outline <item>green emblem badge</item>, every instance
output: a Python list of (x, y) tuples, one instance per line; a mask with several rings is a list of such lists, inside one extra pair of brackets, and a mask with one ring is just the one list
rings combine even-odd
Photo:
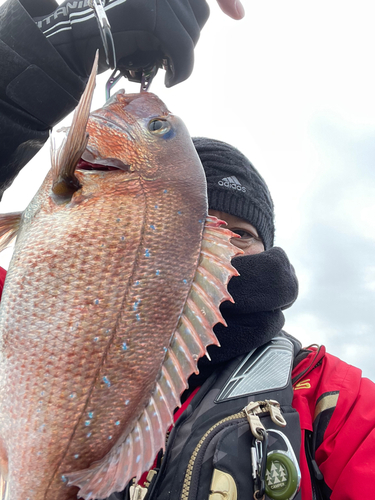
[(280, 450), (270, 451), (267, 456), (265, 475), (265, 493), (270, 499), (277, 500), (292, 500), (299, 489), (301, 476), (298, 462), (288, 439), (283, 433), (277, 430), (269, 429), (268, 432), (277, 434), (282, 438), (287, 447), (287, 451)]
[(265, 490), (268, 497), (277, 500), (288, 500), (295, 495), (298, 485), (298, 476), (296, 468), (292, 461), (285, 455), (279, 452), (268, 453), (265, 477)]

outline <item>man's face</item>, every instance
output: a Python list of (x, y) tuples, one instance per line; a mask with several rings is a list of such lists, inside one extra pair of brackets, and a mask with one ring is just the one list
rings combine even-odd
[(249, 223), (245, 220), (236, 216), (231, 215), (227, 213), (215, 210), (209, 210), (209, 214), (227, 222), (227, 228), (241, 237), (239, 238), (232, 238), (231, 243), (244, 251), (244, 255), (251, 255), (260, 253), (264, 251), (264, 246), (262, 241), (259, 237), (257, 231), (254, 226)]

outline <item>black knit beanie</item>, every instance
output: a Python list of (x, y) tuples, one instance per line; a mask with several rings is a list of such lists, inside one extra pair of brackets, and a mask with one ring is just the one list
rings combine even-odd
[(274, 238), (274, 208), (272, 199), (266, 183), (248, 159), (238, 150), (229, 144), (216, 140), (198, 137), (192, 139), (204, 168), (207, 180), (208, 204), (210, 209), (225, 212), (244, 219), (256, 228), (266, 250), (273, 246)]

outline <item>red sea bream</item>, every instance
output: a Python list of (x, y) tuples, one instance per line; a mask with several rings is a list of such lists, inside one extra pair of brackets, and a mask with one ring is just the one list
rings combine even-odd
[(164, 437), (189, 376), (197, 370), (197, 360), (205, 354), (207, 345), (218, 342), (211, 328), (222, 319), (218, 308), (221, 302), (230, 299), (225, 285), (236, 272), (229, 262), (240, 251), (229, 242), (233, 234), (221, 227), (217, 219), (208, 217), (204, 172), (184, 124), (152, 93), (128, 94), (121, 91), (88, 117), (94, 82), (93, 74), (76, 113), (66, 141), (60, 150), (52, 154), (52, 168), (35, 197), (23, 214), (1, 215), (0, 230), (4, 246), (17, 233), (16, 246), (5, 284), (0, 315), (0, 458), (3, 495), (7, 500), (63, 500), (105, 498), (150, 467), (157, 452), (164, 444)]

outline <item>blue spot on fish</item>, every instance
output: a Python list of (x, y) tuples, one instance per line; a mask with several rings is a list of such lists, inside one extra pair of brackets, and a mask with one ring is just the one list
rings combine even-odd
[(120, 220), (122, 219), (118, 218), (117, 217), (116, 222), (120, 222)]
[(183, 213), (180, 211), (178, 211), (177, 214), (181, 215)]
[(86, 420), (85, 422), (85, 426), (89, 426), (91, 423), (91, 421), (90, 420)]
[(183, 281), (184, 284), (187, 284), (187, 280), (185, 278)]
[(135, 311), (137, 310), (139, 305), (141, 302), (141, 300), (136, 300), (133, 305), (133, 310)]
[(140, 321), (140, 314), (138, 313), (137, 312), (136, 317), (137, 321)]
[(114, 424), (117, 426), (120, 425), (120, 421), (118, 421)]
[(125, 351), (127, 350), (127, 345), (125, 341), (122, 345), (122, 350)]
[(137, 281), (135, 282), (135, 286), (137, 286), (141, 283), (138, 281)]
[(200, 223), (204, 222), (200, 219), (197, 221)]
[(160, 270), (156, 270), (156, 275), (159, 276), (160, 274)]
[(79, 457), (79, 454), (75, 454), (74, 457), (76, 459), (80, 458)]
[(90, 431), (87, 435), (87, 438), (89, 438), (92, 434)]
[(168, 192), (167, 189), (163, 189), (165, 190), (162, 192), (167, 193)]
[(95, 305), (98, 305), (99, 303), (99, 299), (95, 299), (94, 302)]
[(99, 337), (95, 337), (94, 340), (94, 342), (97, 342), (99, 339)]
[(150, 253), (149, 249), (146, 249), (145, 251), (145, 255), (146, 257), (150, 257)]
[(123, 241), (125, 240), (125, 237), (123, 236), (121, 236), (120, 240)]
[(112, 436), (110, 436), (109, 435), (108, 440), (111, 440), (112, 438)]
[(110, 387), (111, 385), (110, 381), (109, 380), (105, 375), (103, 378), (104, 383), (108, 386), (106, 387)]
[(88, 415), (90, 419), (92, 419), (94, 414), (93, 412), (89, 412)]
[(128, 405), (129, 404), (129, 400), (126, 400), (125, 403), (125, 405)]
[(61, 478), (63, 482), (67, 482), (67, 479), (65, 475), (62, 475)]
[(165, 347), (163, 348), (164, 352), (167, 352), (168, 348), (167, 350), (167, 347)]
[(45, 392), (43, 391), (41, 391), (40, 395), (43, 396), (44, 396)]
[(158, 209), (158, 205), (156, 203), (155, 208), (156, 209)]
[(136, 463), (139, 463), (141, 457), (140, 456), (139, 454), (136, 458)]

